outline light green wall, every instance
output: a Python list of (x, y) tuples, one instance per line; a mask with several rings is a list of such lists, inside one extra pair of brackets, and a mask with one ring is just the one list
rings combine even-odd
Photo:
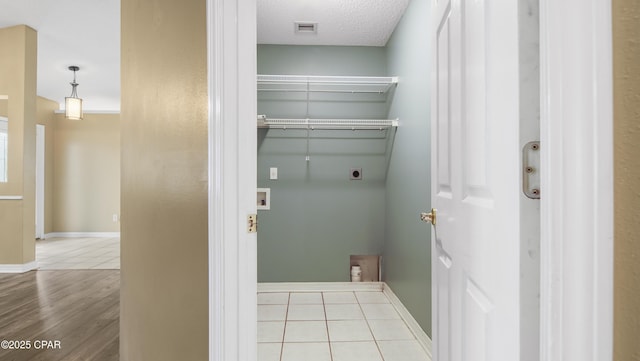
[(258, 74), (305, 75), (357, 76), (386, 76), (386, 66), (385, 49), (381, 47), (320, 46), (262, 45), (258, 45)]
[[(261, 130), (259, 134), (258, 167), (258, 186), (271, 188), (271, 210), (259, 211), (258, 254), (258, 278), (260, 282), (349, 281), (349, 255), (381, 254), (384, 232), (384, 180), (386, 172), (386, 137), (379, 131), (310, 131), (309, 148), (310, 162), (304, 161), (307, 154), (307, 132), (299, 130)], [(260, 45), (258, 49), (258, 74), (343, 75), (381, 76), (386, 74), (386, 59), (384, 48), (309, 46), (278, 46)], [(386, 118), (387, 105), (384, 99), (375, 101), (349, 101), (334, 99), (330, 102), (311, 102), (309, 116), (321, 118), (349, 117), (358, 118), (369, 117)], [(292, 101), (285, 101), (275, 93), (259, 94), (258, 113), (276, 117), (306, 117), (306, 97)], [(349, 180), (349, 173), (351, 167), (362, 167), (364, 179), (359, 181)], [(278, 167), (279, 180), (269, 180), (269, 167)]]
[(386, 186), (386, 227), (384, 249), (383, 268), (385, 280), (425, 331), (431, 336), (431, 261), (430, 230), (428, 225), (419, 221), (418, 212), (430, 209), (430, 134), (429, 130), (430, 114), (430, 74), (429, 27), (430, 9), (428, 0), (413, 0), (387, 45), (389, 74), (399, 77), (399, 83), (391, 104), (390, 117), (400, 119), (400, 124), (396, 136)]
[[(353, 104), (331, 103), (309, 108), (310, 118), (353, 111), (381, 118), (400, 118), (400, 124), (393, 144), (389, 168), (380, 152), (381, 142), (352, 139), (348, 141), (329, 139), (311, 141), (311, 161), (306, 165), (306, 133), (263, 131), (259, 133), (258, 186), (271, 188), (272, 198), (271, 211), (260, 211), (260, 229), (258, 239), (258, 281), (263, 282), (286, 281), (348, 281), (348, 254), (379, 253), (383, 255), (383, 277), (427, 333), (431, 335), (431, 295), (430, 230), (427, 225), (418, 221), (418, 213), (430, 208), (429, 97), (430, 72), (429, 41), (429, 1), (413, 0), (386, 48), (271, 46), (258, 46), (258, 74), (373, 75), (399, 76), (399, 85), (386, 102), (355, 108)], [(271, 101), (259, 100), (257, 110), (270, 116), (292, 117), (306, 109), (306, 102), (283, 102), (271, 95)], [(362, 166), (365, 179), (361, 184), (347, 179), (349, 166)], [(279, 167), (280, 180), (268, 180), (268, 167)]]

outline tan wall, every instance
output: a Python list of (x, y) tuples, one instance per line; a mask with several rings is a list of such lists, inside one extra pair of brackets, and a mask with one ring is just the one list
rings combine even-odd
[(120, 215), (120, 114), (85, 114), (83, 120), (70, 120), (65, 118), (64, 114), (55, 114), (53, 132), (53, 179), (52, 190), (53, 198), (52, 217), (52, 232), (120, 232), (119, 222), (113, 222), (113, 214)]
[(54, 119), (55, 115), (54, 112), (60, 108), (57, 102), (41, 97), (37, 97), (37, 124), (45, 125), (45, 200), (44, 204), (45, 210), (45, 221), (44, 230), (45, 234), (53, 232), (53, 198), (54, 152), (53, 142), (54, 136), (54, 127), (55, 123)]
[(95, 114), (85, 113), (83, 121), (65, 119), (64, 114), (56, 114), (60, 104), (38, 96), (37, 103), (37, 123), (45, 125), (45, 234), (56, 232), (119, 232), (119, 222), (113, 222), (113, 214), (120, 215), (120, 114)]
[(0, 183), (0, 196), (22, 196), (22, 200), (0, 200), (0, 264), (22, 264), (35, 260), (35, 142), (37, 33), (31, 28), (23, 25), (0, 29), (0, 48), (2, 52), (0, 59), (0, 94), (8, 96), (9, 146), (8, 183)]
[[(8, 113), (8, 101), (9, 100), (0, 98), (0, 116), (2, 116), (7, 117)], [(4, 94), (2, 95), (7, 95), (5, 94)]]
[(121, 286), (120, 359), (124, 361), (143, 360), (166, 361), (199, 361), (208, 359), (207, 169), (207, 133), (206, 2), (202, 0), (122, 0), (121, 7), (122, 160)]
[(614, 128), (615, 220), (615, 257), (614, 361), (640, 361), (640, 239), (640, 186), (640, 20), (640, 3), (636, 0), (613, 0), (614, 79)]

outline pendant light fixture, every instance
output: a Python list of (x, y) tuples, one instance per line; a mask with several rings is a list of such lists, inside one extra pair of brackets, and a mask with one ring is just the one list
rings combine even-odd
[(70, 66), (67, 68), (73, 72), (73, 82), (69, 83), (72, 85), (72, 91), (70, 97), (65, 97), (65, 114), (66, 118), (76, 120), (80, 120), (83, 118), (82, 107), (82, 99), (77, 96), (77, 86), (79, 85), (76, 81), (76, 73), (80, 68), (77, 66)]

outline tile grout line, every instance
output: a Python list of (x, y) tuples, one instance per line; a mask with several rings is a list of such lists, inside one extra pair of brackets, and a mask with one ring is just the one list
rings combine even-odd
[[(385, 340), (376, 338), (372, 330), (371, 321), (376, 320), (376, 315), (372, 315), (373, 319), (367, 316), (364, 311), (364, 305), (381, 304), (389, 304), (396, 313), (400, 313), (389, 297), (384, 292), (376, 291), (382, 294), (387, 302), (381, 302), (375, 298), (370, 300), (365, 296), (362, 301), (357, 297), (355, 291), (349, 292), (354, 296), (358, 309), (361, 313), (372, 336), (372, 339), (375, 343), (377, 352), (381, 361), (394, 359), (392, 355), (386, 355), (393, 358), (388, 359), (382, 354), (380, 342)], [(284, 345), (288, 322), (291, 322), (288, 317), (288, 313), (293, 305), (294, 296), (299, 293), (309, 293), (307, 292), (299, 292), (291, 291), (286, 293), (288, 299), (286, 303), (282, 340), (280, 350), (280, 361), (292, 361), (284, 357)], [(329, 348), (329, 356), (331, 361), (335, 360), (338, 355), (334, 356), (332, 345), (334, 341), (330, 335), (328, 324), (328, 306), (334, 303), (328, 303), (326, 299), (326, 295), (324, 291), (320, 291), (321, 301), (322, 302), (325, 325), (325, 329), (327, 333), (327, 344)], [(352, 319), (346, 314), (344, 319), (339, 317), (336, 321), (348, 321)], [(407, 321), (400, 315), (400, 321), (406, 327), (408, 327)], [(355, 339), (351, 341), (343, 341), (346, 343), (356, 343), (361, 341)], [(416, 341), (415, 334), (412, 334), (411, 340)], [(338, 305), (346, 305), (346, 303), (338, 303)], [(299, 341), (302, 342), (315, 342), (313, 341)], [(368, 301), (373, 301), (373, 303), (368, 303)], [(306, 304), (303, 301), (302, 305)], [(335, 341), (339, 343), (342, 341)]]
[(324, 292), (320, 292), (323, 308), (325, 325), (327, 333), (327, 342), (329, 349), (330, 360), (333, 361), (333, 354), (331, 344), (331, 340), (329, 332), (328, 321), (327, 313), (326, 309), (326, 305), (324, 297)]
[(287, 326), (288, 313), (291, 300), (291, 293), (293, 292), (289, 292), (288, 295), (287, 306), (285, 312), (285, 317), (283, 331), (281, 346), (280, 351), (280, 356), (278, 360), (283, 361), (284, 349), (285, 338)]
[(380, 346), (376, 337), (370, 325), (369, 320), (363, 309), (359, 299), (357, 296), (356, 292), (354, 292), (354, 297), (355, 295), (358, 304), (366, 322), (370, 332), (374, 341), (379, 354), (382, 361), (385, 361), (384, 356), (381, 351)]

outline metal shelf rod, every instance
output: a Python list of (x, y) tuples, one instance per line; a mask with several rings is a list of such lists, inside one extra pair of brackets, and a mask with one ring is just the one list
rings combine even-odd
[(366, 91), (364, 90), (335, 90), (329, 89), (317, 90), (295, 89), (258, 89), (259, 92), (292, 92), (315, 93), (362, 93), (383, 94), (387, 91), (377, 90)]
[[(393, 86), (397, 85), (398, 81), (397, 77), (361, 77), (321, 76), (271, 75), (258, 75), (257, 82), (259, 86), (280, 85), (283, 89), (258, 89), (258, 91), (297, 91), (326, 92), (346, 93), (353, 92), (364, 92), (385, 93)], [(323, 89), (330, 85), (337, 85), (345, 87), (351, 87), (352, 89), (342, 90), (344, 89)], [(306, 85), (305, 89), (290, 89), (293, 87), (297, 87)], [(365, 90), (367, 88), (371, 89), (372, 87), (376, 90)], [(358, 90), (359, 87), (365, 89)], [(313, 89), (313, 87), (318, 88), (322, 89)]]
[(258, 128), (286, 129), (308, 129), (312, 130), (319, 129), (351, 130), (362, 129), (384, 129), (398, 126), (398, 119), (297, 119), (269, 118), (258, 116)]

